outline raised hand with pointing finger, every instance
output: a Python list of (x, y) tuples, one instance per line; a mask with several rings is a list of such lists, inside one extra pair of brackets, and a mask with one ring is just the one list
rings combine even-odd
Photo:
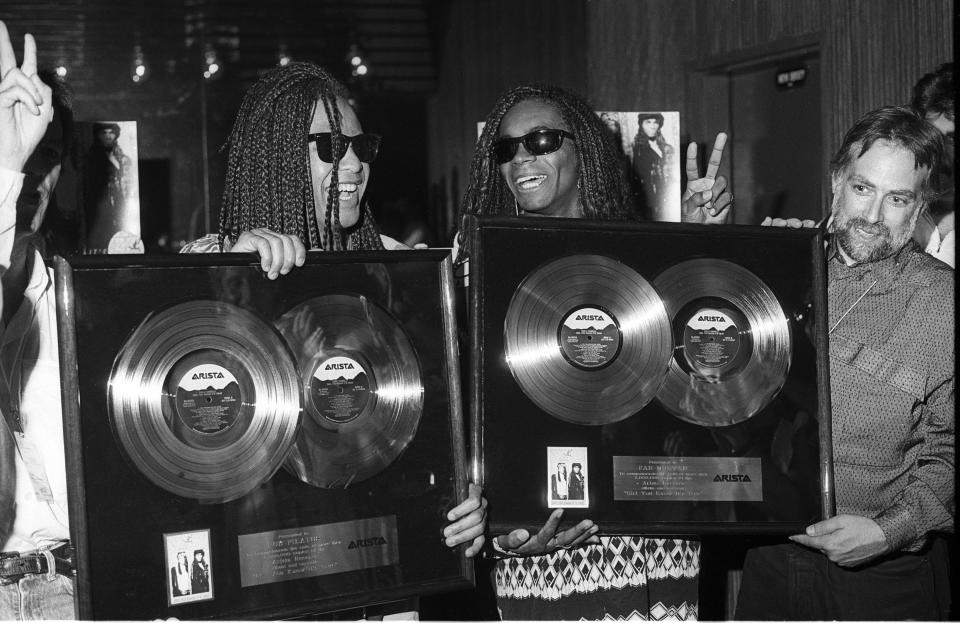
[(727, 181), (725, 177), (717, 175), (721, 162), (727, 138), (726, 133), (720, 132), (717, 136), (707, 166), (706, 174), (701, 178), (697, 157), (697, 142), (691, 141), (687, 149), (686, 164), (687, 185), (682, 195), (681, 204), (681, 222), (711, 224), (722, 224), (729, 221), (733, 198), (731, 193), (727, 190)]
[(41, 81), (37, 74), (37, 61), (36, 44), (31, 34), (24, 36), (23, 63), (18, 69), (12, 43), (5, 24), (0, 20), (0, 166), (15, 171), (21, 171), (27, 160), (42, 138), (53, 115), (51, 89)]

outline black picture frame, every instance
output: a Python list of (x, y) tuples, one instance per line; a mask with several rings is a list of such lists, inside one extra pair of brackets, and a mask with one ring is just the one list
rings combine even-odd
[[(252, 254), (220, 254), (165, 256), (89, 256), (54, 259), (72, 540), (77, 552), (77, 613), (80, 619), (224, 619), (301, 617), (473, 586), (473, 566), (460, 548), (447, 548), (440, 537), (447, 511), (466, 496), (468, 479), (453, 298), (452, 271), (448, 250), (309, 253), (305, 265), (274, 281), (268, 280)], [(282, 466), (246, 495), (224, 502), (203, 502), (171, 493), (147, 478), (122, 444), (109, 417), (111, 369), (132, 333), (158, 311), (185, 303), (210, 300), (238, 306), (270, 325), (288, 310), (310, 299), (335, 293), (363, 299), (389, 316), (412, 346), (419, 365), (423, 400), (416, 432), (397, 458), (375, 475), (348, 487), (320, 488), (306, 483)], [(252, 535), (263, 540), (292, 529), (326, 538), (322, 552), (312, 551), (310, 562), (329, 564), (323, 574), (288, 575), (290, 551), (278, 547), (274, 561), (286, 566), (254, 584), (240, 581), (240, 556), (260, 555), (239, 542)], [(207, 535), (207, 558), (214, 560), (216, 587), (197, 601), (170, 598), (170, 563), (164, 557), (165, 539), (194, 532)], [(396, 537), (391, 557), (374, 564), (347, 548), (384, 541), (379, 534), (353, 534), (353, 526), (390, 526), (386, 541)], [(340, 526), (348, 537), (336, 541), (332, 526)], [(354, 561), (342, 571), (335, 571), (343, 560)]]
[[(796, 533), (805, 526), (834, 514), (826, 308), (826, 283), (822, 233), (818, 230), (658, 223), (586, 222), (580, 219), (495, 217), (469, 217), (464, 227), (470, 242), (469, 281), (471, 468), (489, 500), (490, 533), (497, 534), (521, 527), (537, 531), (553, 508), (565, 507), (564, 527), (590, 517), (604, 533), (685, 536), (720, 534), (761, 535)], [(737, 264), (765, 282), (785, 310), (792, 342), (785, 381), (768, 404), (747, 420), (730, 426), (705, 426), (678, 419), (655, 398), (630, 417), (616, 422), (596, 424), (573, 423), (546, 412), (521, 386), (506, 359), (505, 321), (511, 301), (529, 275), (560, 258), (600, 255), (630, 268), (651, 284), (664, 270), (697, 259)], [(666, 498), (669, 487), (652, 482), (653, 498), (627, 499), (612, 481), (627, 463), (638, 469), (652, 469), (666, 463), (668, 473), (699, 468), (696, 483), (677, 500)], [(589, 462), (589, 503), (553, 503), (546, 456), (556, 457), (559, 449), (575, 460), (585, 451)], [(742, 485), (723, 481), (750, 477), (761, 492), (756, 497), (709, 499), (703, 477), (733, 488)], [(564, 283), (554, 283), (528, 297), (557, 299)], [(706, 473), (711, 465), (729, 465), (738, 465), (736, 475)], [(685, 455), (666, 451), (668, 438), (687, 442)], [(636, 476), (634, 495), (649, 495), (640, 490), (653, 481)], [(549, 340), (529, 350), (560, 349)], [(578, 400), (560, 387), (554, 387), (565, 399)], [(725, 449), (720, 441), (725, 437), (734, 441)], [(785, 424), (800, 421), (792, 433)]]

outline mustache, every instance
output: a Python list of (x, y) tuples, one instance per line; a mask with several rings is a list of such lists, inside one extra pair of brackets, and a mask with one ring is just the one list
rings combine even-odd
[(843, 224), (843, 229), (851, 230), (855, 228), (860, 229), (870, 234), (875, 235), (882, 234), (888, 236), (890, 235), (890, 231), (888, 227), (881, 223), (872, 223), (867, 221), (861, 217), (853, 217)]

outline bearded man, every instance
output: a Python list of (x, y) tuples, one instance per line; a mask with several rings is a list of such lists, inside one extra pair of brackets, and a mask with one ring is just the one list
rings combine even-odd
[(937, 533), (954, 531), (954, 285), (952, 269), (924, 253), (911, 238), (920, 212), (934, 196), (930, 173), (938, 169), (943, 151), (943, 136), (917, 113), (907, 108), (888, 107), (869, 112), (850, 129), (831, 164), (833, 199), (827, 255), (833, 452), (837, 514), (780, 543), (751, 549), (746, 556), (736, 618), (757, 620), (788, 619), (820, 620), (945, 619), (950, 613), (947, 550)]

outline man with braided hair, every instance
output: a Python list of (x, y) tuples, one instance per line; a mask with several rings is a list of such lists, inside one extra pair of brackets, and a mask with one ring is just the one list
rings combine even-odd
[[(599, 528), (588, 518), (565, 530), (559, 530), (563, 510), (555, 510), (535, 535), (522, 528), (492, 538), (493, 555), (499, 558), (494, 577), (498, 606), (504, 619), (696, 619), (698, 612), (699, 543), (682, 539), (656, 539), (639, 536), (598, 536)], [(559, 88), (542, 85), (524, 85), (504, 92), (487, 119), (473, 158), (469, 183), (461, 208), (461, 215), (524, 215), (625, 221), (631, 219), (628, 189), (618, 156), (593, 108), (579, 96)], [(696, 160), (696, 144), (692, 142), (687, 154), (688, 187), (683, 194), (682, 219), (687, 222), (718, 223), (726, 221), (732, 200), (723, 177), (716, 177), (726, 136), (719, 134), (705, 178), (700, 176)], [(457, 264), (466, 276), (470, 242), (460, 232), (455, 243), (459, 250)]]
[[(311, 250), (392, 250), (406, 248), (403, 244), (381, 234), (363, 197), (381, 137), (364, 133), (358, 118), (348, 101), (346, 88), (321, 67), (308, 63), (293, 63), (269, 71), (246, 93), (229, 139), (228, 169), (219, 220), (219, 232), (188, 244), (181, 252), (254, 252), (260, 256), (262, 268), (272, 280), (305, 263), (307, 244)], [(473, 557), (484, 544), (485, 505), (476, 486), (471, 484), (469, 498), (447, 513), (449, 523), (442, 536), (450, 548), (467, 542), (466, 556)]]
[(370, 174), (370, 165), (378, 153), (380, 136), (364, 133), (354, 110), (349, 104), (347, 89), (322, 68), (310, 63), (291, 63), (268, 72), (245, 95), (229, 138), (228, 168), (219, 219), (219, 233), (188, 244), (184, 252), (230, 251), (235, 252), (257, 252), (270, 279), (303, 264), (306, 248), (322, 250), (376, 250), (403, 248), (399, 242), (381, 235), (363, 196)]
[[(468, 186), (460, 210), (461, 215), (537, 215), (585, 218), (593, 220), (632, 220), (629, 190), (620, 162), (618, 153), (605, 137), (603, 125), (588, 103), (574, 93), (551, 85), (530, 84), (516, 87), (502, 94), (486, 120), (472, 161)], [(733, 196), (726, 190), (726, 178), (717, 175), (727, 136), (721, 132), (716, 139), (706, 176), (700, 177), (697, 162), (697, 144), (691, 141), (687, 153), (687, 186), (682, 195), (682, 222), (723, 223), (728, 219)], [(503, 129), (506, 116), (521, 116), (531, 107), (536, 115), (549, 109), (553, 125), (529, 126), (537, 132), (561, 130), (561, 134), (536, 138), (552, 138), (555, 151), (535, 156), (520, 148), (521, 135), (508, 143), (515, 156), (499, 163), (494, 148), (504, 135)], [(509, 174), (526, 160), (560, 164), (569, 161), (566, 166), (549, 166), (550, 171), (531, 171), (536, 174), (518, 178)], [(458, 264), (464, 264), (470, 251), (466, 248), (458, 257)], [(467, 242), (460, 231), (455, 242), (458, 249)], [(517, 166), (510, 165), (515, 158)]]

